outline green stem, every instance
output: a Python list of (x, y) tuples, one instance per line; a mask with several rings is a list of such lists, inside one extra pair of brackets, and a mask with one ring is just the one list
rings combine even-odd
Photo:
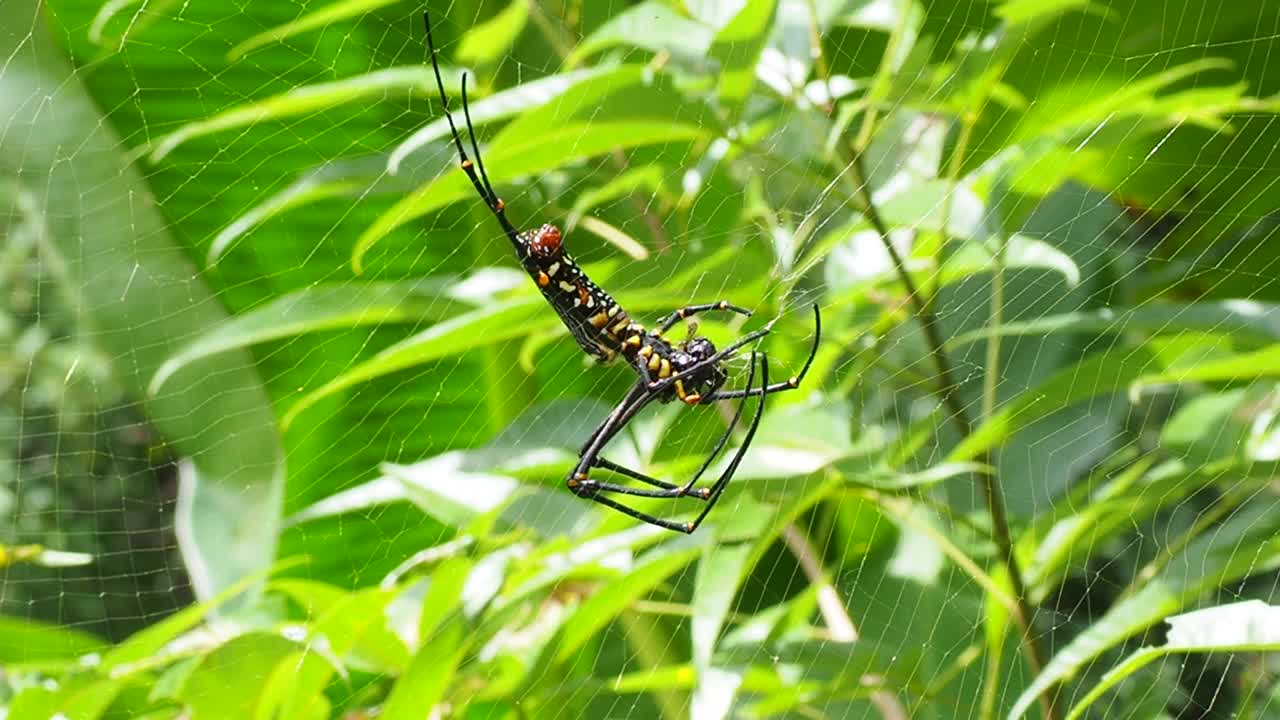
[[(958, 386), (946, 355), (936, 315), (926, 298), (921, 294), (909, 272), (901, 255), (892, 244), (887, 226), (873, 201), (863, 160), (860, 154), (847, 159), (853, 174), (852, 181), (863, 201), (862, 211), (875, 230), (887, 252), (922, 327), (939, 382), (938, 391), (952, 422), (964, 437), (972, 433), (974, 425), (958, 395)], [(1022, 632), (1022, 645), (1033, 674), (1038, 674), (1045, 664), (1030, 623), (1033, 613), (1015, 551), (1002, 489), (997, 472), (980, 474), (981, 488), (992, 525), (993, 539), (1003, 562), (1007, 567), (1016, 605), (1014, 616)], [(1046, 720), (1055, 720), (1057, 716), (1050, 698), (1041, 696)], [(991, 465), (990, 457), (985, 454), (977, 461)]]

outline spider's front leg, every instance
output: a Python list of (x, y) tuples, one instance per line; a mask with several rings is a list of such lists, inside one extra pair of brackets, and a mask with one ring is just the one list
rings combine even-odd
[(658, 325), (657, 334), (665, 333), (681, 320), (709, 311), (722, 311), (735, 313), (748, 317), (752, 316), (752, 311), (733, 305), (723, 300), (718, 302), (692, 305), (681, 308), (673, 312), (662, 320)]

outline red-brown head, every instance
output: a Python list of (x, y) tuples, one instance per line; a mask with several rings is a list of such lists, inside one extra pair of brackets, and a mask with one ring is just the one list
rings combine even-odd
[(536, 257), (549, 259), (559, 257), (562, 252), (562, 235), (558, 227), (550, 224), (545, 224), (534, 233), (529, 243), (530, 253)]

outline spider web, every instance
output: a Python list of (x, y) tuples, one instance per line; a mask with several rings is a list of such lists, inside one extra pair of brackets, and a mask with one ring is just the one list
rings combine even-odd
[[(706, 139), (592, 154), (535, 176), (495, 182), (517, 227), (577, 219), (565, 242), (599, 282), (646, 324), (679, 305), (747, 296), (762, 312), (746, 324), (708, 315), (697, 326), (719, 345), (778, 317), (767, 348), (775, 381), (796, 372), (813, 337), (808, 305), (818, 303), (828, 327), (812, 383), (770, 400), (755, 448), (698, 539), (758, 516), (774, 520), (833, 473), (858, 490), (950, 462), (958, 407), (973, 423), (1036, 395), (1064, 407), (1020, 417), (994, 459), (1016, 530), (1090, 510), (1088, 493), (1155, 454), (1204, 473), (1231, 456), (1273, 462), (1274, 383), (1222, 386), (1154, 383), (1128, 395), (1103, 373), (1059, 380), (1069, 404), (1044, 383), (1100, 353), (1143, 376), (1240, 352), (1232, 314), (1198, 316), (1192, 304), (1235, 303), (1275, 340), (1275, 108), (1215, 108), (1275, 94), (1280, 13), (1262, 3), (1226, 10), (1191, 2), (1109, 3), (1029, 29), (981, 121), (965, 134), (947, 113), (961, 79), (992, 67), (935, 66), (988, 37), (998, 18), (992, 6), (955, 2), (903, 14), (899, 2), (780, 2), (780, 19), (753, 72), (764, 131), (724, 130), (708, 105), (662, 107), (662, 114), (705, 131)], [(144, 263), (156, 251), (122, 223), (109, 246), (81, 248), (79, 267), (132, 251), (149, 286), (161, 289), (125, 355), (87, 283), (68, 293), (45, 240), (74, 209), (41, 207), (20, 181), (8, 191), (6, 479), (0, 486), (0, 546), (36, 545), (93, 559), (3, 565), (0, 614), (57, 623), (119, 641), (223, 586), (256, 558), (311, 557), (295, 576), (348, 588), (376, 586), (421, 551), (453, 538), (439, 494), (514, 477), (534, 492), (504, 513), (512, 525), (578, 536), (635, 524), (569, 494), (539, 452), (572, 453), (635, 379), (621, 364), (595, 367), (559, 328), (515, 333), (502, 315), (430, 357), (320, 399), (277, 432), (287, 465), (279, 528), (256, 527), (237, 545), (236, 497), (252, 505), (271, 494), (229, 493), (229, 521), (198, 502), (184, 510), (197, 526), (180, 545), (179, 466), (199, 439), (200, 460), (252, 445), (254, 426), (220, 418), (223, 441), (205, 443), (208, 408), (190, 400), (191, 374), (204, 374), (214, 403), (239, 396), (243, 360), (277, 421), (317, 389), (463, 313), (529, 290), (495, 221), (472, 195), (410, 219), (371, 247), (353, 274), (352, 247), (407, 195), (456, 162), (443, 136), (406, 155), (400, 173), (385, 172), (387, 158), (440, 112), (432, 87), (386, 89), (172, 142), (190, 124), (278, 94), (395, 68), (427, 68), (418, 8), (394, 5), (252, 48), (246, 41), (317, 11), (316, 3), (102, 5), (92, 0), (58, 0), (47, 5), (55, 41), (138, 173), (136, 218), (158, 210), (162, 238), (185, 253), (190, 268), (160, 272)], [(885, 688), (797, 706), (825, 717), (971, 717), (983, 700), (980, 662), (959, 664), (984, 641), (984, 597), (952, 553), (975, 557), (999, 582), (982, 484), (965, 475), (902, 494), (919, 500), (900, 516), (856, 491), (788, 519), (727, 597), (730, 634), (770, 607), (812, 602), (810, 656), (777, 657), (766, 643), (707, 669), (680, 712), (719, 717), (770, 696), (724, 666), (781, 666), (789, 684), (886, 682)], [(1224, 535), (1274, 534), (1275, 488), (1235, 467), (1193, 491), (1148, 478), (1155, 494), (1112, 516), (1122, 530), (1081, 537), (1062, 562), (1073, 569), (1037, 599), (1032, 637), (1051, 658), (1123, 598), (1146, 564), (1177, 551), (1188, 530), (1204, 522)], [(634, 4), (609, 0), (531, 11), (516, 42), (489, 57), (465, 40), (507, 5), (454, 2), (431, 6), (448, 82), (473, 66), (473, 101), (561, 71), (570, 52)], [(366, 310), (354, 319), (244, 342), (241, 360), (205, 359), (147, 401), (178, 412), (191, 437), (166, 436), (126, 376), (160, 363), (184, 342), (151, 342), (155, 331), (193, 342), (219, 325), (196, 326), (159, 298), (180, 297), (229, 319), (261, 314), (280, 326), (309, 312), (297, 293), (323, 288), (357, 309), (363, 293), (398, 293), (418, 282), (395, 317)], [(708, 568), (687, 563), (580, 651), (573, 680), (625, 677), (686, 661), (699, 647), (689, 597), (705, 598)], [(1157, 668), (1110, 698), (1113, 713), (1158, 709), (1216, 718), (1247, 701), (1255, 718), (1276, 714), (1274, 668), (1211, 658)], [(610, 447), (610, 459), (680, 482), (722, 433), (733, 407), (688, 412), (677, 405), (650, 410)], [(956, 405), (941, 400), (933, 351), (876, 228), (850, 211), (865, 186), (894, 228), (890, 238), (948, 340), (990, 327), (995, 296), (1005, 327), (1073, 313), (1101, 318), (1057, 332), (1009, 333), (994, 356), (983, 340), (947, 345)], [(822, 157), (835, 116), (823, 113), (824, 94), (864, 91), (909, 21), (919, 55), (898, 56), (862, 166)], [(597, 683), (557, 681), (550, 665), (529, 682), (561, 691), (566, 715), (649, 717), (673, 713), (660, 692), (617, 693)], [(1171, 567), (1220, 562), (1245, 567), (1184, 609), (1253, 598), (1275, 602), (1275, 558), (1243, 544), (1237, 553), (1174, 556)], [(995, 706), (1005, 712), (1029, 681), (1012, 627)], [(986, 270), (926, 262), (942, 221)], [(1007, 153), (1029, 118), (1061, 125), (1073, 144), (1024, 142), (1019, 166)], [(845, 19), (826, 29), (821, 57), (809, 56), (807, 23), (791, 19), (809, 6)], [(706, 27), (724, 27), (744, 3), (686, 2), (686, 12)], [(964, 167), (998, 189), (946, 181), (957, 146), (974, 158)], [(582, 63), (651, 62), (655, 52), (611, 47)], [(491, 176), (503, 173), (489, 144), (513, 118), (478, 125)], [(576, 213), (575, 203), (623, 176), (637, 184)], [(1005, 274), (990, 273), (991, 238), (1013, 236)], [(237, 226), (293, 189), (302, 191), (292, 209)], [(636, 504), (666, 518), (698, 507), (688, 500)], [(698, 77), (698, 61), (676, 55), (659, 61)], [(732, 388), (747, 381), (745, 355), (729, 364)], [(646, 645), (630, 613), (661, 626)], [(1097, 115), (1080, 110), (1098, 96), (1121, 99)], [(978, 198), (1010, 191), (1025, 191), (999, 208)], [(958, 678), (935, 698), (928, 692), (950, 668)], [(1175, 107), (1158, 105), (1175, 92), (1203, 93)], [(0, 25), (40, 33), (22, 13)], [(59, 156), (72, 166), (89, 151), (69, 145)], [(78, 191), (87, 199), (111, 187), (96, 179)], [(1099, 677), (1122, 653), (1084, 666)], [(1131, 340), (1142, 334), (1164, 338), (1155, 351)], [(855, 138), (866, 112), (843, 128)], [(545, 607), (574, 604), (551, 594)]]

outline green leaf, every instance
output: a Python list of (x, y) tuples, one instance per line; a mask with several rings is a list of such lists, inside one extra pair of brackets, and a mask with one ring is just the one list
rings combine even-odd
[(1112, 16), (1112, 11), (1090, 0), (1006, 0), (995, 9), (995, 15), (1011, 25), (1027, 24), (1038, 21), (1046, 21), (1072, 10), (1076, 10)]
[[(707, 132), (701, 106), (688, 102), (666, 74), (656, 74), (642, 66), (629, 65), (581, 79), (565, 90), (554, 103), (547, 103), (511, 122), (483, 152), (487, 174), (493, 184), (547, 172), (608, 151), (703, 137)], [(370, 248), (393, 230), (432, 211), (467, 198), (475, 199), (475, 189), (462, 171), (440, 175), (384, 212), (357, 240), (351, 263), (357, 274), (363, 270), (363, 258)], [(670, 108), (683, 108), (689, 120), (683, 122)]]
[(953, 449), (949, 456), (951, 462), (969, 461), (1000, 444), (1020, 428), (1051, 413), (1083, 400), (1117, 392), (1125, 388), (1157, 360), (1151, 352), (1143, 348), (1124, 348), (1097, 353), (1074, 365), (1060, 370), (1039, 386), (1022, 393), (1002, 408)]
[[(1205, 58), (1176, 66), (1167, 70), (1110, 88), (1104, 86), (1090, 88), (1087, 97), (1079, 97), (1073, 88), (1064, 88), (1062, 97), (1042, 97), (1037, 102), (1037, 111), (1023, 116), (1014, 140), (1025, 143), (1035, 137), (1051, 136), (1066, 140), (1097, 133), (1101, 126), (1128, 118), (1149, 118), (1159, 120), (1158, 128), (1189, 119), (1183, 109), (1192, 110), (1191, 103), (1204, 101), (1202, 97), (1192, 96), (1184, 101), (1156, 98), (1155, 94), (1194, 75), (1211, 71), (1230, 69), (1231, 62), (1216, 58)], [(1226, 103), (1229, 109), (1235, 103)]]
[[(490, 122), (517, 115), (544, 106), (562, 95), (581, 82), (613, 73), (617, 69), (610, 67), (601, 67), (561, 73), (529, 81), (478, 100), (468, 99), (470, 117), (478, 135), (481, 127)], [(418, 130), (394, 148), (386, 162), (386, 171), (393, 175), (398, 174), (407, 157), (423, 147), (437, 140), (449, 137), (448, 152), (453, 153), (448, 120), (441, 112), (439, 117)], [(449, 167), (456, 167), (457, 160), (450, 155)]]
[(547, 313), (542, 298), (537, 296), (522, 296), (472, 311), (435, 325), (420, 333), (390, 347), (302, 397), (289, 408), (281, 423), (287, 428), (299, 414), (325, 397), (375, 378), (436, 359), (532, 333), (550, 330), (558, 321), (554, 314)]
[(464, 638), (464, 631), (460, 620), (447, 624), (431, 638), (424, 638), (422, 647), (414, 657), (407, 671), (396, 681), (383, 707), (381, 716), (389, 720), (416, 720), (433, 714), (433, 709), (444, 699), (446, 691), (458, 668), (466, 651), (468, 643)]
[(1189, 303), (1155, 302), (1137, 307), (1119, 307), (1051, 315), (1027, 321), (1005, 323), (996, 328), (985, 328), (958, 336), (949, 341), (948, 347), (953, 348), (991, 337), (1038, 335), (1068, 332), (1144, 333), (1154, 335), (1178, 334), (1184, 332), (1202, 332), (1241, 337), (1249, 340), (1280, 339), (1280, 305), (1246, 300), (1225, 300), (1227, 301)]
[(177, 695), (193, 718), (257, 718), (266, 705), (278, 703), (278, 695), (275, 671), (281, 662), (297, 657), (299, 645), (277, 633), (255, 632), (232, 638), (202, 658), (186, 678)]
[(640, 192), (655, 195), (661, 191), (666, 170), (661, 164), (648, 164), (637, 167), (633, 167), (598, 187), (586, 189), (577, 196), (570, 214), (571, 225), (592, 209), (624, 197)]
[(512, 0), (509, 5), (492, 18), (470, 29), (465, 35), (456, 55), (460, 61), (471, 64), (492, 64), (508, 53), (528, 21), (529, 5), (527, 0)]
[(238, 595), (248, 590), (270, 574), (301, 564), (302, 558), (280, 561), (273, 567), (251, 574), (228, 586), (208, 600), (183, 609), (133, 635), (105, 654), (99, 667), (104, 671), (127, 672), (124, 667), (152, 658), (173, 640), (203, 621), (205, 617)]
[(176, 130), (153, 141), (150, 156), (151, 162), (157, 162), (189, 140), (236, 128), (241, 128), (301, 115), (311, 114), (373, 98), (382, 98), (397, 90), (425, 94), (434, 88), (434, 76), (431, 70), (421, 66), (408, 66), (374, 71), (336, 81), (301, 87), (261, 100), (243, 104), (208, 118), (186, 124)]
[(19, 692), (7, 709), (6, 720), (48, 720), (55, 718), (70, 720), (94, 720), (102, 716), (126, 684), (126, 679), (87, 679), (83, 677), (72, 679), (52, 689), (37, 685)]
[[(848, 468), (846, 473), (849, 477), (851, 484), (882, 490), (901, 490), (926, 487), (943, 482), (954, 477), (976, 474), (988, 474), (994, 471), (992, 467), (983, 463), (969, 462), (940, 463), (918, 472), (896, 472), (885, 470), (862, 471), (858, 467), (858, 459), (846, 464)], [(838, 468), (847, 463), (840, 463)]]
[[(1078, 286), (1081, 280), (1080, 269), (1070, 256), (1043, 240), (1019, 234), (1015, 234), (1008, 239), (1004, 254), (1003, 266), (1007, 269), (1018, 269), (1031, 268), (1052, 270), (1061, 275), (1069, 287)], [(996, 259), (989, 246), (975, 242), (963, 243), (958, 250), (947, 258), (942, 270), (944, 284), (949, 284), (982, 271), (994, 269)]]
[(252, 50), (300, 34), (345, 20), (361, 17), (383, 7), (394, 4), (397, 0), (339, 0), (327, 4), (313, 12), (307, 13), (290, 22), (253, 36), (232, 48), (227, 55), (230, 60), (237, 60)]
[(1106, 674), (1098, 684), (1070, 710), (1068, 720), (1081, 717), (1090, 705), (1103, 695), (1106, 691), (1153, 661), (1172, 654), (1256, 652), (1269, 652), (1280, 651), (1280, 606), (1270, 606), (1258, 599), (1185, 613), (1167, 618), (1170, 628), (1165, 644), (1158, 647), (1144, 647), (1133, 653)]
[(314, 620), (313, 634), (327, 638), (331, 653), (355, 668), (373, 673), (398, 674), (409, 664), (409, 652), (397, 636), (388, 628), (387, 607), (395, 598), (394, 591), (378, 588), (366, 588), (343, 594), (341, 600)]
[(383, 472), (404, 484), (406, 496), (425, 512), (447, 525), (460, 528), (509, 502), (520, 488), (519, 483), (510, 477), (466, 471), (463, 467), (464, 454), (452, 452), (409, 466), (400, 466), (388, 463), (383, 465)]
[(53, 660), (70, 659), (93, 652), (101, 652), (107, 648), (106, 641), (86, 632), (32, 620), (0, 615), (0, 665), (9, 665), (46, 662)]
[(261, 700), (257, 708), (257, 718), (261, 720), (271, 720), (287, 718), (302, 720), (324, 720), (330, 717), (332, 709), (331, 704), (322, 691), (335, 672), (331, 663), (321, 657), (320, 653), (305, 648), (283, 656), (277, 661), (268, 678), (261, 693)]
[(566, 65), (572, 67), (578, 65), (590, 55), (612, 47), (623, 46), (639, 47), (656, 53), (665, 51), (686, 62), (702, 62), (711, 46), (714, 31), (705, 24), (689, 19), (664, 3), (649, 0), (616, 14), (580, 42), (566, 58)]
[(1272, 502), (1244, 506), (1227, 520), (1192, 542), (1154, 579), (1135, 593), (1112, 605), (1105, 615), (1074, 638), (1047, 663), (1041, 672), (1018, 698), (1008, 716), (1009, 720), (1017, 720), (1032, 706), (1040, 695), (1059, 683), (1073, 676), (1103, 653), (1186, 606), (1208, 591), (1252, 574), (1267, 572), (1280, 564), (1280, 516)]
[(756, 65), (772, 30), (776, 12), (777, 0), (751, 0), (745, 4), (735, 17), (717, 33), (709, 50), (709, 55), (720, 63), (719, 71), (718, 94), (721, 100), (735, 115), (740, 112), (755, 83)]
[(1136, 394), (1150, 386), (1166, 384), (1181, 384), (1191, 382), (1226, 382), (1255, 380), (1280, 376), (1280, 343), (1258, 351), (1238, 354), (1227, 358), (1211, 358), (1177, 366), (1163, 372), (1143, 375), (1134, 381), (1132, 392)]
[[(193, 586), (201, 597), (208, 597), (246, 574), (267, 567), (274, 557), (281, 514), (285, 457), (271, 404), (248, 352), (231, 352), (192, 367), (170, 381), (163, 395), (148, 397), (145, 385), (170, 354), (216, 326), (226, 317), (220, 303), (168, 231), (168, 223), (153, 203), (154, 192), (122, 153), (123, 145), (81, 85), (86, 74), (71, 67), (39, 20), (22, 33), (0, 33), (0, 55), (11, 58), (0, 74), (0, 117), (7, 118), (0, 139), (0, 170), (12, 178), (22, 202), (43, 222), (41, 263), (56, 268), (54, 282), (80, 313), (84, 331), (111, 359), (113, 370), (131, 398), (143, 403), (152, 424), (183, 462), (176, 522), (178, 539)], [(5, 17), (40, 18), (37, 3), (26, 9), (8, 4)]]
[(417, 629), (419, 641), (426, 641), (434, 637), (436, 633), (458, 610), (462, 604), (464, 590), (475, 564), (469, 557), (453, 557), (441, 562), (432, 573), (422, 605)]
[[(303, 173), (295, 181), (245, 212), (217, 233), (210, 244), (206, 261), (209, 266), (216, 265), (230, 247), (243, 235), (274, 218), (294, 209), (336, 197), (368, 197), (389, 193), (402, 194), (417, 186), (412, 174), (388, 175), (386, 171), (387, 159), (379, 154), (367, 157), (336, 161)], [(452, 157), (445, 152), (431, 156), (427, 172), (434, 174), (453, 164)]]
[(436, 321), (454, 314), (465, 305), (451, 298), (448, 291), (457, 284), (446, 278), (432, 278), (426, 281), (358, 283), (313, 286), (284, 295), (263, 306), (229, 319), (207, 333), (200, 336), (165, 361), (152, 378), (148, 388), (149, 395), (158, 395), (167, 380), (194, 362), (229, 351), (272, 340), (319, 331), (404, 322)]
[(567, 661), (593, 636), (633, 603), (695, 558), (700, 552), (704, 537), (691, 537), (687, 540), (668, 543), (649, 552), (627, 573), (606, 585), (582, 604), (564, 624), (559, 641), (556, 646), (556, 659), (560, 662)]

